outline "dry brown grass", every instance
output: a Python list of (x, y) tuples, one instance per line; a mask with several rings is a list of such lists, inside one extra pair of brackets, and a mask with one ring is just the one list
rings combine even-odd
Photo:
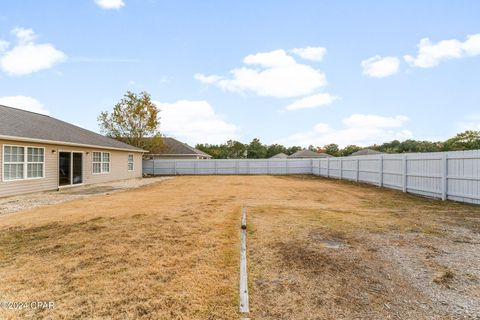
[[(30, 317), (52, 319), (62, 318), (167, 319), (238, 319), (238, 272), (240, 207), (246, 205), (248, 214), (248, 260), (252, 315), (253, 319), (379, 319), (444, 317), (431, 308), (431, 301), (411, 285), (411, 281), (400, 274), (393, 263), (377, 253), (383, 244), (371, 240), (389, 234), (418, 234), (429, 239), (448, 238), (447, 226), (461, 226), (478, 233), (480, 224), (480, 209), (473, 206), (430, 200), (370, 186), (311, 177), (235, 176), (201, 177), (180, 177), (135, 190), (45, 207), (0, 217), (0, 299), (14, 301), (53, 300), (57, 304), (55, 310), (35, 311), (0, 311), (0, 318)], [(395, 246), (409, 246), (408, 240), (397, 239)], [(432, 270), (432, 280), (440, 270), (448, 270), (437, 265), (437, 270)], [(439, 274), (442, 283), (452, 280)]]
[(4, 300), (17, 301), (48, 300), (56, 302), (56, 308), (52, 311), (10, 311), (0, 310), (0, 318), (38, 317), (76, 319), (106, 318), (183, 319), (231, 319), (237, 316), (235, 283), (237, 272), (237, 222), (239, 206), (234, 203), (223, 204), (224, 191), (228, 184), (227, 180), (209, 186), (208, 191), (200, 190), (199, 185), (190, 183), (195, 179), (188, 178), (175, 180), (133, 191), (68, 203), (2, 217), (0, 237), (0, 291)]

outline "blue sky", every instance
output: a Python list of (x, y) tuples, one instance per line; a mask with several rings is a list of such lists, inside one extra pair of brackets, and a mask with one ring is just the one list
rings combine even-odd
[(397, 139), (444, 139), (466, 129), (480, 129), (480, 1), (474, 1), (206, 1), (115, 0), (43, 1), (4, 1), (0, 6), (0, 103), (47, 113), (56, 117), (98, 132), (96, 117), (103, 110), (110, 110), (126, 90), (149, 91), (161, 110), (161, 132), (191, 143), (220, 143), (232, 138), (247, 142), (256, 137), (267, 143), (279, 142), (288, 145), (323, 145), (329, 143), (367, 145)]

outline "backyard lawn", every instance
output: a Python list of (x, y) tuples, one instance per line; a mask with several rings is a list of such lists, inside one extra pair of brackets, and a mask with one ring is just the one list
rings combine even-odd
[(239, 229), (242, 207), (246, 207), (248, 226), (247, 250), (251, 319), (448, 319), (480, 317), (480, 206), (433, 200), (367, 185), (308, 176), (182, 176), (123, 192), (99, 195), (7, 214), (0, 215), (0, 301), (54, 301), (54, 309), (0, 310), (0, 319), (32, 318), (99, 319), (241, 319), (238, 309)]

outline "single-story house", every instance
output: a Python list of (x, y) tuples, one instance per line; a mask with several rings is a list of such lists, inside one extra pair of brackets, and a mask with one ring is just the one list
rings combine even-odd
[(187, 144), (170, 137), (162, 137), (162, 145), (158, 151), (150, 153), (144, 157), (150, 159), (211, 159), (212, 156)]
[(332, 157), (331, 155), (324, 153), (320, 153), (309, 150), (300, 150), (289, 156), (287, 157), (290, 158), (323, 158)]
[(142, 177), (142, 155), (146, 151), (46, 115), (0, 105), (0, 197), (9, 196), (41, 191), (54, 190), (65, 187), (107, 182), (117, 180)]
[(372, 149), (364, 148), (366, 149), (362, 149), (351, 154), (350, 156), (370, 155), (378, 154), (382, 154), (383, 153)]
[(281, 152), (269, 158), (272, 159), (282, 159), (289, 158), (287, 157), (289, 156), (284, 153)]

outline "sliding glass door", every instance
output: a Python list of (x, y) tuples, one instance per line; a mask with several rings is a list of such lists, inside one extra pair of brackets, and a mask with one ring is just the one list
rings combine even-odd
[(81, 184), (83, 181), (83, 154), (81, 153), (73, 153), (73, 158), (72, 162), (73, 166), (72, 175), (72, 183), (75, 184)]
[(74, 185), (83, 183), (83, 153), (75, 152), (65, 152), (61, 151), (63, 152), (59, 152), (59, 186)]

